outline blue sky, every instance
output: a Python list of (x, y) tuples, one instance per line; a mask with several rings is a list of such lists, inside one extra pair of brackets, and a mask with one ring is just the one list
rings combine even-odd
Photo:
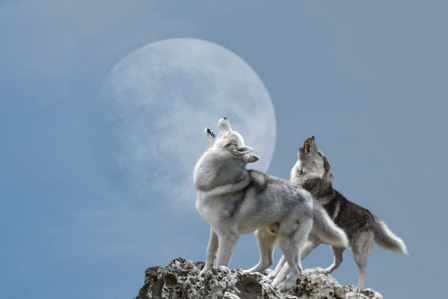
[[(406, 242), (411, 256), (400, 256), (375, 247), (369, 259), (366, 286), (376, 289), (387, 298), (440, 298), (444, 296), (447, 238), (443, 219), (448, 205), (444, 187), (447, 177), (447, 114), (448, 50), (446, 13), (448, 4), (443, 1), (312, 2), (282, 1), (171, 2), (161, 1), (0, 1), (0, 249), (0, 297), (5, 298), (134, 298), (142, 284), (146, 267), (167, 264), (178, 255), (193, 260), (204, 260), (209, 228), (195, 210), (193, 197), (190, 209), (178, 210), (152, 199), (129, 198), (129, 187), (118, 170), (101, 164), (92, 134), (95, 129), (92, 113), (102, 81), (114, 65), (129, 53), (149, 43), (170, 38), (188, 37), (205, 40), (221, 45), (241, 57), (260, 77), (270, 94), (277, 118), (277, 141), (269, 173), (286, 179), (296, 159), (296, 150), (308, 135), (315, 134), (320, 149), (327, 155), (335, 175), (334, 186), (348, 198), (377, 214)], [(259, 259), (253, 234), (241, 238), (230, 267), (252, 267)], [(333, 275), (343, 284), (357, 283), (358, 271), (349, 250), (344, 253), (344, 262)], [(322, 245), (303, 262), (305, 267), (328, 266), (332, 260), (331, 249)]]

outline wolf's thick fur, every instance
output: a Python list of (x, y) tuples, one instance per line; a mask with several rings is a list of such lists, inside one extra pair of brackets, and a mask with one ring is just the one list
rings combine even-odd
[[(360, 270), (360, 274), (357, 287), (354, 291), (361, 292), (364, 288), (366, 269), (366, 263), (371, 251), (374, 241), (383, 248), (398, 253), (407, 254), (407, 250), (403, 241), (391, 232), (382, 220), (365, 209), (349, 201), (340, 193), (333, 188), (331, 181), (334, 175), (326, 158), (322, 152), (317, 150), (317, 148), (314, 136), (310, 136), (305, 142), (304, 147), (298, 149), (298, 160), (292, 169), (291, 174), (291, 180), (311, 192), (316, 201), (320, 203), (337, 226), (344, 230), (348, 237), (352, 248), (354, 259)], [(302, 260), (313, 250), (322, 243), (329, 244), (328, 241), (318, 236), (311, 234), (303, 249), (301, 256)], [(324, 273), (330, 273), (336, 269), (342, 261), (342, 257), (344, 249), (346, 248), (332, 245), (331, 248), (334, 254), (334, 263), (328, 268), (323, 270)], [(287, 269), (283, 257), (275, 271), (270, 274), (270, 276), (280, 280), (284, 279), (286, 270), (282, 269), (282, 266)]]
[[(253, 150), (244, 144), (243, 137), (231, 129), (228, 119), (224, 118), (219, 121), (219, 133), (216, 141), (210, 129), (206, 129), (206, 134), (210, 141), (211, 148), (205, 152), (196, 165), (194, 175), (194, 181), (197, 192), (196, 208), (200, 214), (211, 226), (210, 240), (207, 250), (205, 266), (201, 274), (212, 268), (218, 250), (217, 266), (228, 266), (235, 246), (240, 235), (255, 231), (260, 254), (260, 262), (248, 272), (261, 272), (273, 264), (273, 254), (276, 241), (282, 251), (291, 271), (288, 279), (280, 285), (281, 290), (287, 290), (293, 286), (302, 269), (300, 259), (301, 250), (312, 230), (322, 238), (337, 246), (346, 246), (348, 241), (343, 231), (336, 227), (323, 209), (314, 207), (314, 203), (310, 193), (296, 184), (253, 170), (246, 170), (246, 164), (257, 161), (258, 157), (251, 154)], [(279, 285), (282, 281), (276, 280), (273, 285)]]
[(377, 216), (373, 215), (375, 222), (375, 233), (374, 237), (375, 243), (384, 249), (394, 252), (402, 254), (407, 254), (407, 250), (406, 246), (402, 240), (398, 237), (391, 231), (389, 229), (384, 222), (384, 221)]
[(313, 219), (314, 221), (313, 226), (313, 230), (312, 232), (318, 236), (328, 244), (332, 244), (336, 246), (343, 246), (347, 244), (347, 242), (341, 243), (341, 229), (336, 226), (322, 206), (317, 202), (315, 201), (313, 205)]

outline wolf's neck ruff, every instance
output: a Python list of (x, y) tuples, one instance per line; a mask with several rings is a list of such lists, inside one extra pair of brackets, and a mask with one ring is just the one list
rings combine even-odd
[(314, 177), (316, 178), (304, 178), (303, 180), (299, 180), (300, 176), (297, 176), (294, 182), (300, 185), (306, 190), (310, 192), (313, 196), (314, 198), (318, 199), (327, 197), (331, 197), (334, 193), (334, 189), (333, 189), (331, 181), (328, 181), (320, 178)]
[(230, 154), (226, 154), (220, 153), (213, 149), (210, 149), (199, 161), (195, 171), (195, 185), (197, 190), (209, 195), (217, 195), (236, 192), (248, 186), (250, 181), (248, 172), (243, 161), (239, 161), (231, 158)]

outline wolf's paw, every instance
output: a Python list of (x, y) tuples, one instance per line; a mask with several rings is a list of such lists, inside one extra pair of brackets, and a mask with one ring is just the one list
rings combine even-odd
[(356, 286), (356, 288), (354, 290), (355, 293), (362, 293), (364, 291), (364, 287), (360, 286)]
[(277, 274), (274, 270), (273, 272), (272, 272), (268, 274), (268, 278), (271, 280), (274, 280), (276, 278)]
[(287, 281), (284, 282), (279, 285), (278, 288), (279, 291), (284, 292), (288, 291), (296, 284), (293, 282), (291, 282), (287, 280)]
[(329, 268), (323, 269), (319, 272), (321, 273), (324, 274), (330, 274), (334, 271), (333, 270), (330, 266)]
[[(355, 292), (353, 291), (354, 292), (349, 292), (345, 294), (345, 298), (348, 299), (366, 299), (371, 298), (362, 293)], [(374, 297), (374, 298), (378, 298), (378, 297)], [(383, 298), (381, 297), (379, 297), (379, 298)]]
[(317, 267), (315, 268), (309, 268), (302, 271), (302, 273), (308, 275), (315, 274), (319, 274), (323, 273), (324, 269), (320, 268), (321, 267)]
[(274, 278), (274, 279), (272, 283), (272, 284), (274, 287), (278, 287), (285, 279), (287, 277), (283, 277), (283, 278), (278, 275)]
[(209, 271), (211, 268), (206, 268), (204, 267), (201, 271), (198, 276), (200, 276), (200, 277), (205, 275), (205, 273)]

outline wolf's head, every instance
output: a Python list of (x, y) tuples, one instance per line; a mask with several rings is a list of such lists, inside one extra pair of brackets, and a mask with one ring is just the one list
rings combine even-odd
[(312, 181), (317, 182), (317, 180), (321, 180), (323, 182), (331, 183), (331, 180), (334, 176), (330, 166), (325, 156), (322, 152), (317, 149), (316, 141), (314, 136), (309, 136), (305, 141), (303, 147), (298, 147), (298, 160), (294, 166), (291, 172), (291, 180), (302, 185), (307, 181), (310, 182)]
[(228, 153), (232, 154), (235, 158), (244, 160), (248, 163), (255, 162), (259, 160), (258, 156), (251, 154), (254, 150), (250, 147), (245, 145), (243, 137), (237, 132), (232, 130), (229, 120), (225, 117), (219, 120), (218, 124), (219, 130), (217, 137), (210, 128), (205, 128), (205, 134), (209, 141), (209, 147), (215, 149), (223, 154)]

